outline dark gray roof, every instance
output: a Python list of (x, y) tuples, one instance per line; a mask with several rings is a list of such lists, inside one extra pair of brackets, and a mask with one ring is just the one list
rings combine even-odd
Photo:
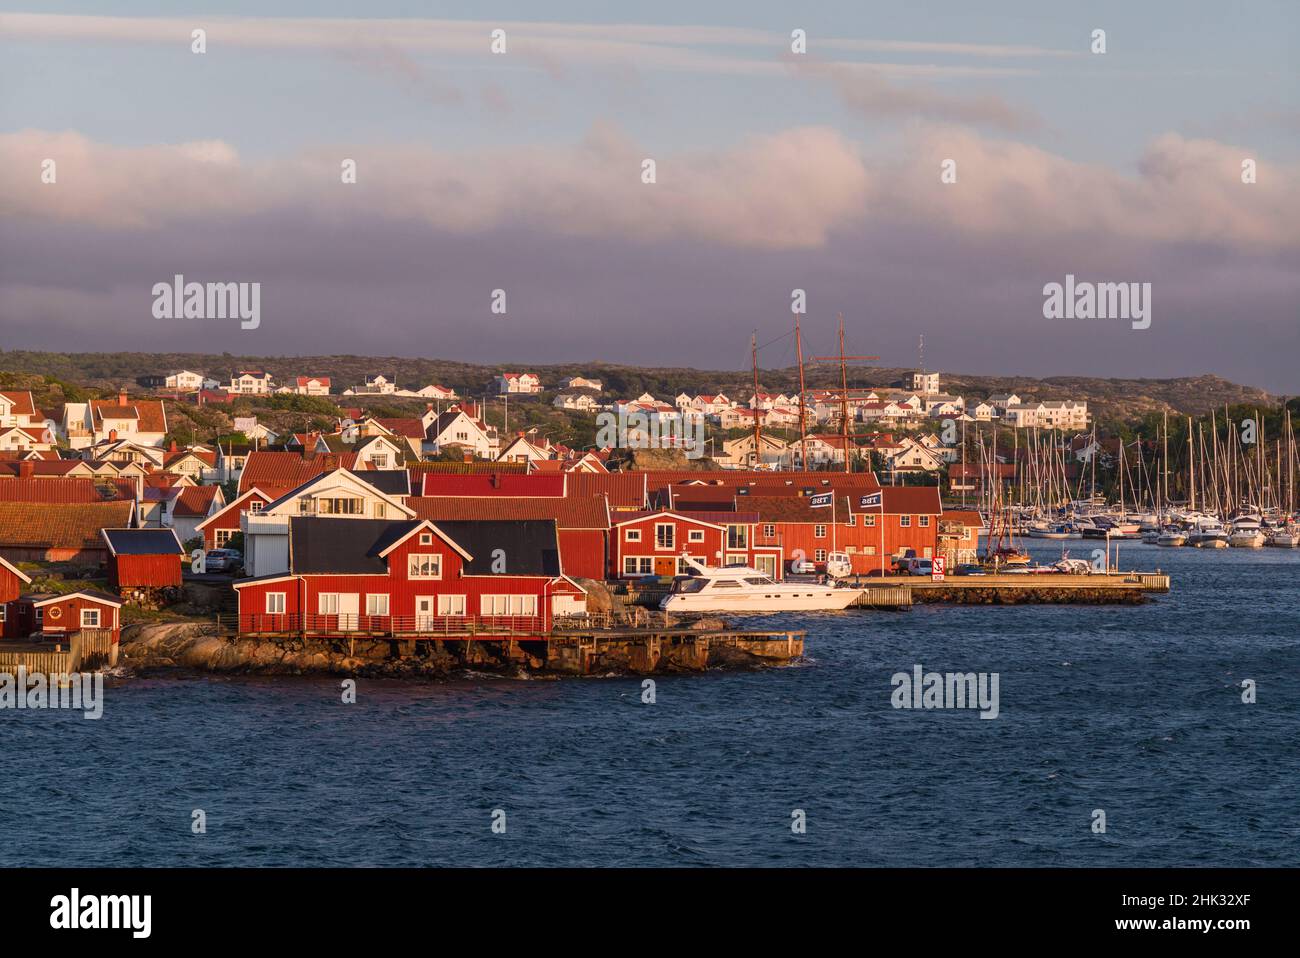
[(411, 492), (409, 472), (405, 469), (395, 469), (391, 470), (365, 470), (355, 473), (358, 477), (386, 495), (399, 496), (410, 496)]
[(306, 517), (291, 517), (290, 522), (290, 550), (292, 571), (297, 574), (387, 574), (386, 563), (379, 555), (383, 550), (419, 525), (419, 520), (391, 520)]
[(184, 554), (184, 550), (181, 546), (175, 533), (170, 528), (143, 528), (139, 529), (103, 529), (102, 532), (109, 544), (112, 552), (118, 555), (145, 555)]
[(465, 566), (466, 574), (493, 575), (494, 553), (500, 549), (505, 562), (505, 575), (539, 575), (556, 576), (560, 574), (559, 550), (555, 522), (551, 520), (519, 520), (485, 521), (457, 520), (434, 522), (437, 527), (473, 557)]
[[(421, 524), (420, 520), (390, 520), (306, 517), (291, 517), (290, 522), (290, 549), (292, 572), (296, 574), (386, 574), (385, 561), (379, 556), (382, 552)], [(444, 521), (433, 524), (472, 557), (465, 565), (466, 574), (481, 575), (497, 574), (493, 567), (499, 550), (505, 563), (503, 575), (560, 575), (559, 552), (555, 521), (551, 520), (511, 520), (507, 521)]]

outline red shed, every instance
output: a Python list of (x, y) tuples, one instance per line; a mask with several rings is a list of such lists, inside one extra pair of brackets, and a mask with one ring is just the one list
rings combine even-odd
[(18, 637), (15, 604), (21, 593), (21, 587), (31, 582), (30, 578), (15, 566), (0, 556), (0, 637), (5, 638)]
[(174, 530), (170, 528), (117, 528), (100, 530), (108, 549), (108, 584), (120, 592), (128, 589), (178, 587), (182, 581), (182, 562), (185, 552)]
[(29, 594), (21, 596), (9, 606), (17, 625), (16, 636), (23, 637), (43, 634), (48, 637), (88, 630), (111, 630), (113, 645), (118, 644), (120, 636), (120, 609), (123, 603), (118, 597), (96, 591), (82, 590), (64, 594)]

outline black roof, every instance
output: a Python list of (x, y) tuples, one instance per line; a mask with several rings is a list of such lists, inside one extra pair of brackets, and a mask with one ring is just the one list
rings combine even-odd
[(493, 575), (494, 553), (500, 549), (505, 562), (505, 575), (539, 575), (556, 576), (560, 574), (559, 550), (555, 522), (551, 520), (510, 520), (494, 521), (456, 520), (433, 523), (473, 557), (465, 566), (466, 574)]
[(367, 483), (386, 495), (401, 496), (411, 496), (409, 472), (405, 469), (393, 469), (391, 470), (364, 470), (354, 473), (358, 478)]
[(298, 574), (387, 574), (386, 563), (379, 555), (383, 550), (419, 525), (419, 520), (395, 520), (310, 517), (290, 517), (290, 548), (292, 571)]
[[(422, 524), (420, 520), (390, 520), (308, 517), (290, 517), (290, 549), (292, 574), (386, 574), (386, 565), (380, 553)], [(495, 555), (499, 549), (505, 561), (504, 575), (560, 575), (559, 552), (555, 521), (551, 520), (513, 520), (509, 521), (448, 521), (435, 523), (436, 527), (473, 557), (465, 565), (466, 574), (492, 575)]]
[(169, 528), (140, 528), (138, 529), (106, 529), (102, 530), (112, 552), (118, 555), (180, 555), (185, 554), (175, 533)]

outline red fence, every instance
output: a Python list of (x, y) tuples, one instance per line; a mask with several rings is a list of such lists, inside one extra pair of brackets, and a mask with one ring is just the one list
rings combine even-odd
[(509, 635), (540, 635), (550, 630), (546, 618), (540, 615), (464, 616), (432, 615), (418, 615), (403, 616), (352, 614), (249, 613), (239, 615), (237, 632), (244, 634), (305, 633), (311, 635), (346, 635), (350, 634), (419, 636), (504, 634)]

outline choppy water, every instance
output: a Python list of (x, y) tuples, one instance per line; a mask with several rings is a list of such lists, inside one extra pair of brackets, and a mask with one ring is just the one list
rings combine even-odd
[[(642, 705), (639, 679), (465, 680), (438, 683), (360, 682), (358, 704), (342, 705), (338, 679), (134, 678), (108, 688), (104, 717), (97, 722), (58, 712), (0, 712), (2, 865), (207, 865), (1296, 865), (1300, 859), (1300, 552), (1171, 550), (1126, 543), (1120, 564), (1171, 570), (1176, 591), (1140, 607), (918, 607), (907, 613), (853, 613), (807, 619), (809, 662), (786, 670), (657, 678), (657, 703)], [(975, 712), (894, 710), (889, 677), (918, 663), (937, 671), (999, 672), (1001, 717), (982, 721)], [(1241, 679), (1257, 681), (1258, 703), (1241, 703)], [(791, 833), (792, 809), (806, 811), (807, 834)], [(490, 832), (492, 809), (506, 811), (506, 834)], [(190, 831), (195, 808), (206, 811), (207, 834)], [(1106, 835), (1091, 832), (1091, 812), (1107, 813)], [(1060, 555), (1061, 542), (1033, 546), (1039, 556)], [(1065, 543), (1083, 556), (1091, 543)], [(771, 617), (772, 628), (798, 624)]]

